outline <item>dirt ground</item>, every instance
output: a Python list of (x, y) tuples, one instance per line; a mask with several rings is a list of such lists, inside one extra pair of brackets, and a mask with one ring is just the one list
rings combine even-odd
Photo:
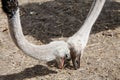
[[(106, 3), (99, 18), (96, 22), (92, 29), (92, 30), (88, 44), (86, 47), (84, 54), (81, 60), (81, 68), (77, 70), (72, 69), (72, 63), (70, 66), (66, 66), (63, 70), (59, 69), (54, 66), (54, 63), (48, 66), (45, 61), (40, 61), (30, 58), (32, 57), (27, 56), (20, 50), (16, 47), (10, 37), (8, 27), (7, 18), (1, 9), (0, 10), (0, 80), (120, 80), (120, 0), (116, 0), (118, 1), (106, 2)], [(73, 35), (80, 27), (85, 19), (88, 12), (90, 8), (92, 0), (19, 0), (20, 4), (21, 14), (21, 19), (23, 27), (23, 31), (26, 38), (31, 42), (35, 44), (44, 44), (48, 43), (52, 40), (63, 38), (67, 38)]]

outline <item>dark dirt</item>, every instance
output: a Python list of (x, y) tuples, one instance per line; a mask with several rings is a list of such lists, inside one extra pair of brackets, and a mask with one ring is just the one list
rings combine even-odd
[[(28, 56), (27, 56), (15, 46), (9, 35), (8, 25), (7, 20), (7, 18), (1, 9), (0, 10), (0, 80), (120, 80), (120, 5), (120, 1), (118, 0), (117, 1), (107, 2), (106, 3), (98, 19), (92, 29), (92, 30), (88, 44), (86, 47), (84, 54), (81, 60), (81, 68), (77, 70), (72, 69), (72, 64), (69, 65), (71, 66), (67, 66), (63, 69), (57, 69), (57, 68), (53, 66), (49, 66), (43, 61), (39, 61), (35, 60)], [(26, 38), (31, 42), (37, 44), (44, 44), (48, 43), (53, 40), (57, 40), (63, 38), (67, 38), (73, 35), (80, 27), (84, 21), (90, 8), (92, 0), (28, 0), (18, 0), (20, 1), (21, 19), (23, 27), (23, 34), (24, 32)]]

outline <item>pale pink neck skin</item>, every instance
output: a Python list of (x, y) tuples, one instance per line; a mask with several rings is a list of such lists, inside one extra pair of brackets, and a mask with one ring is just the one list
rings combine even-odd
[(91, 30), (93, 25), (98, 17), (103, 7), (106, 0), (95, 0), (93, 3), (93, 4), (89, 13), (84, 23), (81, 27), (73, 36), (68, 39), (68, 43), (75, 46), (73, 47), (76, 48), (78, 51), (79, 54), (79, 51), (83, 50), (85, 47), (88, 41), (90, 33)]
[(69, 55), (67, 56), (70, 57), (70, 52), (68, 46), (68, 44), (66, 42), (62, 41), (54, 41), (48, 44), (44, 45), (35, 45), (31, 43), (28, 42), (28, 40), (26, 40), (23, 34), (20, 20), (19, 9), (18, 9), (15, 14), (12, 18), (8, 20), (9, 24), (9, 28), (11, 36), (14, 42), (19, 49), (20, 49), (26, 54), (36, 59), (40, 60), (44, 60), (49, 61), (53, 60), (57, 58), (64, 57), (65, 55)]

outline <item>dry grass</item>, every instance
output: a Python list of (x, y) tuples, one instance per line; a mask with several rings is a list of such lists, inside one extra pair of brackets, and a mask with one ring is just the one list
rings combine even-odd
[[(67, 66), (63, 69), (61, 70), (54, 67), (54, 64), (50, 66), (46, 65), (45, 62), (35, 60), (27, 56), (18, 49), (14, 44), (11, 39), (9, 35), (7, 20), (7, 19), (4, 13), (0, 9), (0, 80), (120, 80), (120, 26), (120, 11), (119, 13), (120, 7), (120, 3), (118, 2), (107, 2), (99, 18), (96, 23), (93, 27), (88, 44), (85, 50), (83, 58), (81, 60), (81, 68), (77, 70), (73, 70), (72, 65), (71, 66)], [(91, 4), (91, 0), (48, 0), (50, 1), (44, 0), (20, 0), (21, 6), (20, 5), (21, 11), (21, 18), (23, 27), (23, 31), (26, 37), (29, 41), (34, 43), (36, 44), (47, 43), (54, 39), (62, 38), (66, 38), (72, 35), (79, 29), (83, 22), (89, 10), (89, 8)], [(28, 3), (29, 1), (29, 4), (25, 4)]]

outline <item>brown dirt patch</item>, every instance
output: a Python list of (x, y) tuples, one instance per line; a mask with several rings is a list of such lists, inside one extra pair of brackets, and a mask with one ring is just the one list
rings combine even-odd
[[(9, 35), (7, 20), (6, 16), (5, 15), (0, 8), (0, 80), (120, 80), (120, 26), (120, 3), (118, 2), (112, 1), (114, 2), (107, 2), (99, 18), (96, 23), (93, 27), (88, 44), (85, 50), (83, 58), (81, 60), (81, 68), (77, 70), (73, 70), (73, 68), (71, 67), (65, 67), (65, 68), (61, 70), (54, 67), (47, 66), (44, 61), (38, 61), (31, 58), (27, 56), (18, 49), (14, 44), (11, 39)], [(91, 0), (28, 0), (20, 0), (21, 16), (22, 23), (23, 27), (23, 31), (26, 37), (29, 41), (34, 43), (36, 44), (47, 43), (54, 39), (65, 38), (71, 36), (79, 29), (83, 22), (89, 10), (89, 8), (91, 4)]]

